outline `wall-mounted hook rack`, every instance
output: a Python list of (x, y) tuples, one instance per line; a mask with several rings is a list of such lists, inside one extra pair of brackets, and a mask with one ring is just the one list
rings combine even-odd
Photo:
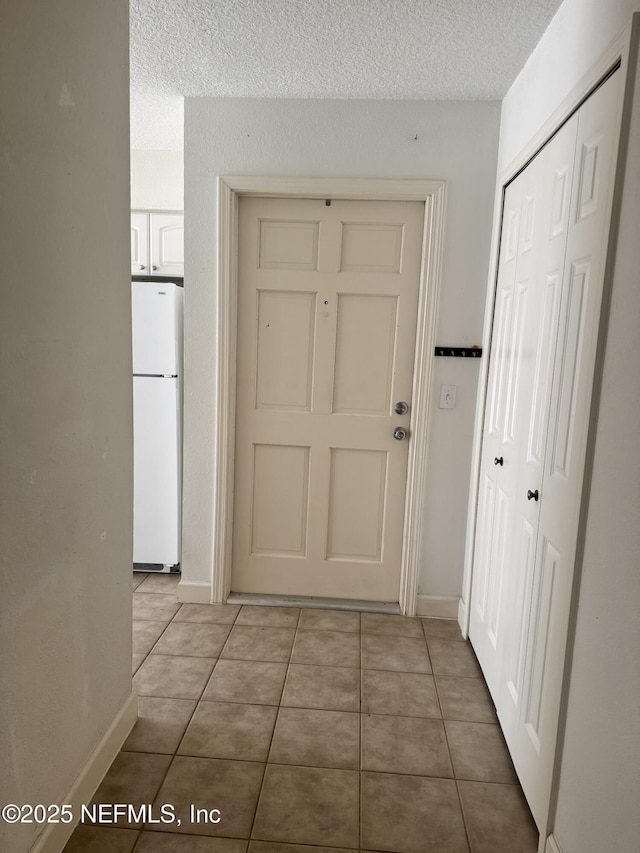
[(448, 347), (436, 346), (433, 355), (443, 357), (456, 357), (479, 358), (482, 356), (483, 348), (475, 346), (470, 348), (460, 347)]

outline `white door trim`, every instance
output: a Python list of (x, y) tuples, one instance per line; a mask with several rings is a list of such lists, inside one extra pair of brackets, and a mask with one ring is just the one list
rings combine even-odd
[(413, 438), (409, 450), (399, 601), (402, 612), (412, 616), (416, 614), (421, 532), (424, 507), (425, 477), (436, 326), (442, 262), (445, 206), (445, 182), (441, 180), (396, 180), (226, 176), (218, 178), (216, 365), (215, 371), (216, 399), (213, 479), (214, 483), (214, 545), (212, 583), (212, 603), (225, 603), (230, 591), (233, 509), (236, 369), (238, 200), (240, 196), (415, 201), (425, 202), (425, 209), (410, 430)]

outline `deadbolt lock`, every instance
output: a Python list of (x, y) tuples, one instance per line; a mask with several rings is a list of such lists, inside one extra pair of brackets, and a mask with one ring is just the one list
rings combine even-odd
[(404, 415), (408, 413), (409, 407), (406, 402), (398, 402), (394, 407), (394, 412), (399, 415)]

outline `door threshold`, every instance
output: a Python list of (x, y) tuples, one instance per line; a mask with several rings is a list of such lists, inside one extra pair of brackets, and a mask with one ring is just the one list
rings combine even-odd
[(226, 600), (228, 604), (295, 607), (315, 609), (351, 610), (366, 612), (401, 615), (399, 603), (395, 602), (383, 602), (353, 599), (355, 600), (323, 597), (305, 596), (282, 596), (261, 594), (235, 593), (231, 592)]

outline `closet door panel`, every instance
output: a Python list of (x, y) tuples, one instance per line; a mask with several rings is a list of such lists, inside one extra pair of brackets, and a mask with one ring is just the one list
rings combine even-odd
[(505, 461), (503, 448), (506, 422), (507, 399), (510, 383), (516, 274), (520, 236), (521, 209), (523, 193), (523, 182), (514, 181), (505, 191), (503, 226), (490, 357), (488, 395), (486, 404), (480, 477), (480, 493), (474, 563), (475, 567), (470, 626), (470, 636), (492, 695), (499, 689), (500, 657), (498, 646), (500, 606), (505, 549), (504, 535), (508, 535), (508, 498), (501, 486)]
[(519, 725), (506, 738), (532, 812), (539, 824), (546, 817), (555, 752), (582, 494), (597, 345), (619, 135), (623, 79), (617, 72), (586, 101), (579, 111), (567, 245), (563, 265), (562, 288), (552, 376), (546, 448), (543, 466), (528, 488), (539, 490), (538, 542), (530, 602), (524, 606), (530, 617), (522, 695), (523, 707)]
[(503, 601), (506, 642), (502, 659), (501, 683), (496, 705), (503, 730), (510, 736), (515, 736), (525, 713), (522, 702), (526, 655), (531, 624), (535, 622), (533, 599), (540, 503), (527, 497), (529, 492), (539, 488), (544, 468), (552, 382), (561, 299), (563, 272), (567, 242), (574, 156), (579, 121), (576, 116), (557, 133), (531, 165), (532, 178), (539, 190), (539, 222), (530, 262), (530, 308), (526, 324), (520, 331), (520, 347), (524, 354), (518, 381), (519, 398), (515, 417), (519, 440), (517, 457), (514, 462), (513, 537), (509, 561), (511, 572), (506, 580)]

